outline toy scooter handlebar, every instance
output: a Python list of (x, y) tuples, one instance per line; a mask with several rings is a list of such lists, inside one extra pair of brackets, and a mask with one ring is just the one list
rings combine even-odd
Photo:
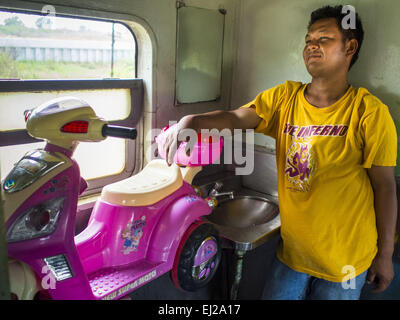
[(105, 124), (102, 128), (102, 135), (105, 137), (109, 136), (112, 137), (116, 137), (130, 139), (136, 139), (137, 135), (137, 131), (136, 128), (132, 128), (117, 126), (109, 125)]

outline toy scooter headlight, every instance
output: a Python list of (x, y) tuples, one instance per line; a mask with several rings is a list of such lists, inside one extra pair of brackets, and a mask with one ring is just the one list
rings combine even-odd
[(59, 198), (51, 199), (37, 205), (27, 210), (12, 224), (7, 233), (7, 243), (33, 239), (51, 234), (56, 229), (57, 223), (65, 200), (64, 196)]

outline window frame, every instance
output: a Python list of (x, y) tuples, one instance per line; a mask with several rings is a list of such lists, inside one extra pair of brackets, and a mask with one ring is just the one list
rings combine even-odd
[[(142, 79), (137, 78), (138, 69), (138, 45), (136, 36), (130, 27), (125, 23), (112, 19), (100, 19), (93, 17), (83, 17), (57, 13), (58, 17), (123, 24), (131, 33), (134, 39), (135, 51), (135, 71), (134, 78), (129, 79), (109, 78), (79, 79), (65, 79), (55, 80), (39, 79), (35, 80), (13, 79), (0, 80), (0, 93), (15, 92), (61, 91), (76, 90), (126, 89), (130, 89), (131, 107), (130, 114), (124, 119), (108, 122), (112, 125), (135, 127), (138, 129), (138, 135), (136, 140), (126, 140), (125, 167), (120, 173), (88, 180), (88, 188), (80, 197), (92, 195), (100, 192), (103, 186), (126, 178), (130, 176), (140, 168), (140, 152), (141, 126), (140, 121), (143, 115), (144, 109), (144, 88)], [(43, 141), (32, 137), (28, 134), (26, 129), (20, 129), (9, 131), (0, 131), (0, 146), (10, 146), (14, 145), (35, 143)], [(24, 14), (32, 14), (40, 16), (47, 16), (41, 12), (0, 7), (0, 11)]]

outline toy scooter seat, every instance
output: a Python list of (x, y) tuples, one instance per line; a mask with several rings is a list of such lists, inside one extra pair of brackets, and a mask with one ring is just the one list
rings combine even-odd
[(101, 198), (104, 201), (113, 204), (124, 206), (144, 206), (151, 205), (163, 199), (171, 194), (181, 187), (183, 183), (182, 175), (179, 167), (175, 163), (169, 167), (164, 160), (157, 159), (150, 161), (143, 170), (137, 174), (121, 181), (105, 186), (102, 191)]

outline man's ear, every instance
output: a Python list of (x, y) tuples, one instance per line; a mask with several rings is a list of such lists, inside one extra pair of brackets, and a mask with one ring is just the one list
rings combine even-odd
[(347, 56), (353, 55), (357, 52), (358, 46), (358, 42), (357, 40), (353, 38), (354, 39), (347, 40), (345, 46), (345, 51)]

